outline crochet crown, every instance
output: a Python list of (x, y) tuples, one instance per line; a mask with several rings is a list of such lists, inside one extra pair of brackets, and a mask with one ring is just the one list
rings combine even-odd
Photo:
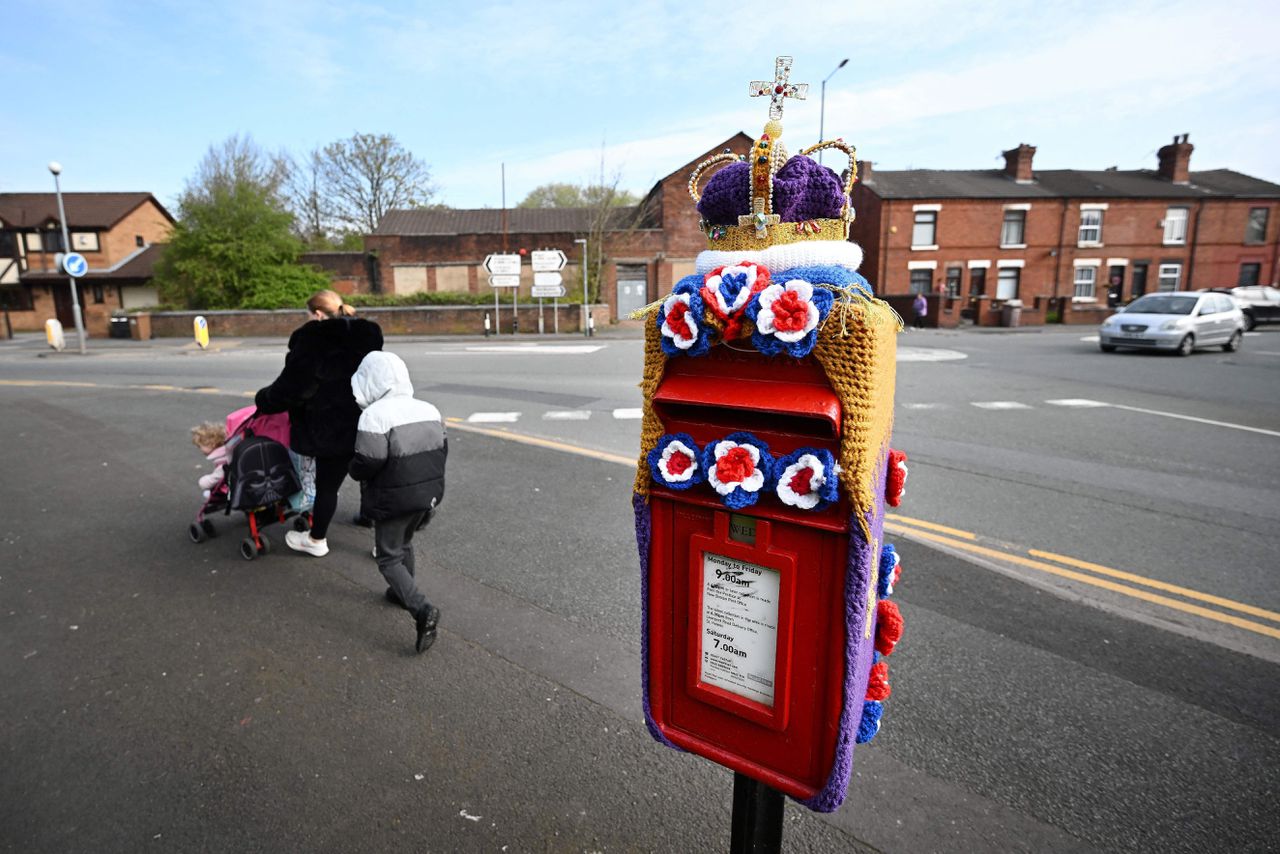
[[(689, 178), (689, 191), (702, 217), (700, 225), (708, 238), (708, 248), (733, 251), (756, 250), (771, 246), (811, 240), (847, 240), (854, 213), (849, 197), (856, 177), (856, 151), (842, 140), (821, 141), (790, 158), (781, 140), (784, 98), (806, 99), (808, 84), (789, 84), (792, 56), (777, 57), (774, 81), (751, 81), (749, 95), (770, 97), (769, 120), (747, 156), (739, 156), (729, 151), (713, 156), (698, 164)], [(809, 156), (823, 149), (837, 149), (847, 156), (850, 164), (842, 177)], [(699, 184), (705, 172), (715, 167), (720, 167), (699, 193)]]

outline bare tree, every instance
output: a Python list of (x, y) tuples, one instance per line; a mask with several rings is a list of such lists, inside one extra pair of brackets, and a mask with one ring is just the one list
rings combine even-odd
[(367, 233), (374, 231), (387, 211), (394, 208), (415, 207), (428, 205), (436, 189), (430, 182), (430, 169), (390, 135), (366, 134), (357, 133), (350, 138), (329, 144), (319, 154), (319, 177), (323, 195), (328, 202), (333, 219), (341, 225)]
[(322, 151), (316, 148), (301, 159), (289, 158), (285, 192), (295, 217), (295, 231), (309, 247), (325, 247), (332, 243), (338, 230), (335, 226), (331, 203), (326, 195), (322, 177), (324, 161)]
[(241, 136), (237, 134), (229, 137), (220, 144), (211, 145), (191, 178), (187, 181), (179, 198), (179, 210), (193, 203), (208, 203), (218, 195), (230, 193), (242, 187), (259, 188), (280, 210), (286, 207), (284, 191), (290, 171), (288, 156), (283, 154), (270, 154), (260, 147), (249, 135)]

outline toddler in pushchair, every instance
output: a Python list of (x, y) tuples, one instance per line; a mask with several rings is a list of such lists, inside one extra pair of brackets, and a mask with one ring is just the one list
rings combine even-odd
[(289, 449), (289, 421), (287, 413), (260, 414), (253, 405), (228, 413), (224, 431), (218, 431), (218, 425), (201, 425), (192, 430), (193, 441), (217, 468), (200, 479), (205, 499), (188, 531), (193, 542), (201, 543), (218, 533), (209, 516), (218, 513), (244, 512), (250, 532), (240, 543), (240, 554), (247, 561), (270, 551), (271, 543), (261, 529), (267, 525), (292, 519), (295, 530), (304, 531), (310, 528), (310, 513), (315, 494), (314, 459), (293, 454)]

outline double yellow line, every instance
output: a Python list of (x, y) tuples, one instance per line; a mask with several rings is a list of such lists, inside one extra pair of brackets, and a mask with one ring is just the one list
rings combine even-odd
[[(1233, 611), (1280, 624), (1280, 613), (1117, 569), (1037, 549), (1027, 549), (1025, 554), (993, 548), (980, 543), (978, 536), (972, 533), (896, 514), (888, 514), (884, 528), (890, 532), (941, 545), (975, 555), (1014, 564), (1025, 568), (1071, 580), (1280, 640), (1280, 627), (1244, 618), (1228, 612)], [(1226, 610), (1210, 609), (1194, 602), (1210, 604)], [(1182, 598), (1151, 592), (1145, 587)]]

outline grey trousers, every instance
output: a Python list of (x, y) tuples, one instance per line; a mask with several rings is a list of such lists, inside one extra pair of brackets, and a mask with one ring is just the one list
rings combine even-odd
[(415, 584), (415, 562), (412, 541), (415, 532), (421, 525), (428, 511), (419, 512), (386, 520), (376, 520), (374, 525), (378, 567), (390, 587), (411, 614), (417, 615), (428, 606), (427, 599)]

